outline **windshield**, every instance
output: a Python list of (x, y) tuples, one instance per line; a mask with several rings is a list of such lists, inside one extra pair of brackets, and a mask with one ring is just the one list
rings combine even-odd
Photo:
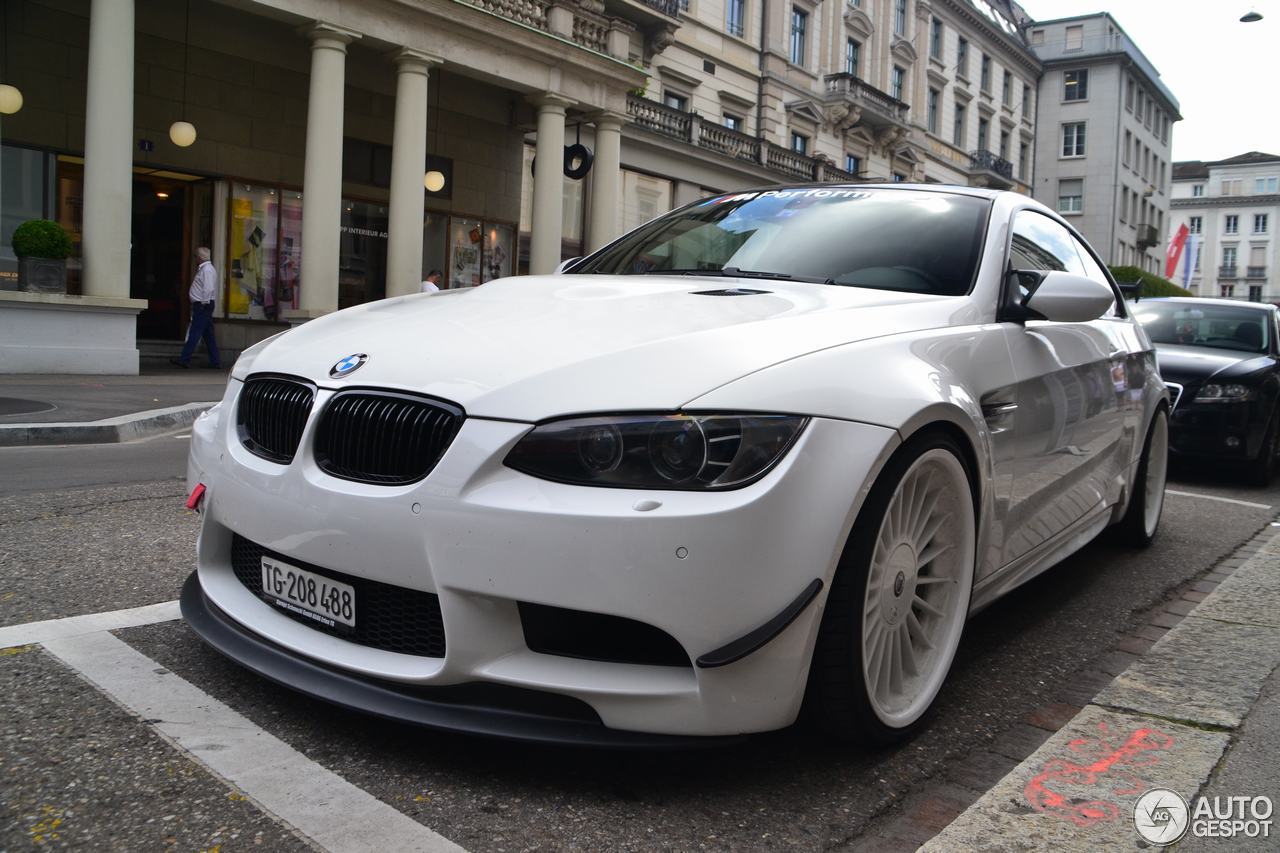
[(572, 269), (571, 274), (673, 274), (795, 279), (809, 282), (942, 295), (962, 295), (969, 291), (976, 271), (990, 204), (986, 199), (930, 191), (854, 189), (836, 187), (751, 192), (713, 197), (672, 213), (637, 229)]
[(1143, 326), (1154, 343), (1159, 343), (1228, 349), (1249, 352), (1267, 352), (1269, 348), (1270, 311), (1256, 309), (1235, 307), (1227, 303), (1220, 305), (1146, 301), (1138, 303), (1135, 309), (1136, 318)]

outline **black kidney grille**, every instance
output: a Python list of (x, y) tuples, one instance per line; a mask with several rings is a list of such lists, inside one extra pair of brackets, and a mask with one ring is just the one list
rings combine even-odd
[(438, 595), (370, 580), (318, 567), (269, 550), (235, 533), (232, 543), (232, 566), (237, 579), (253, 593), (262, 597), (261, 559), (266, 554), (285, 563), (352, 586), (356, 592), (355, 629), (342, 626), (332, 627), (279, 608), (280, 613), (312, 629), (370, 648), (424, 657), (441, 658), (445, 655), (445, 636)]
[(315, 397), (315, 387), (301, 380), (269, 375), (249, 376), (245, 382), (237, 406), (237, 424), (241, 441), (249, 451), (262, 458), (282, 464), (291, 462), (296, 452)]
[(461, 425), (464, 416), (462, 410), (447, 403), (392, 392), (350, 391), (335, 395), (322, 412), (316, 433), (315, 452), (316, 462), (323, 471), (340, 478), (379, 485), (403, 485), (422, 479), (430, 472), (448, 447)]

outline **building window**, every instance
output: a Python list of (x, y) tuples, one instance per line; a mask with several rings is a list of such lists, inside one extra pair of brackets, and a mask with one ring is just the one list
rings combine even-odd
[(1083, 69), (1064, 71), (1064, 78), (1063, 101), (1078, 101), (1087, 99), (1088, 69)]
[(1161, 138), (1163, 143), (1168, 143), (1169, 137), (1170, 120), (1168, 116), (1162, 116), (1161, 133)]
[(942, 60), (943, 28), (942, 20), (935, 17), (931, 19), (930, 38), (929, 53), (931, 57), (938, 60)]
[(1119, 222), (1124, 223), (1128, 222), (1129, 212), (1129, 190), (1125, 187), (1121, 187), (1121, 198), (1119, 208)]
[(731, 130), (742, 132), (744, 131), (744, 120), (742, 116), (736, 115), (729, 113), (723, 113), (723, 122), (725, 127)]
[(931, 88), (928, 90), (927, 109), (927, 128), (930, 133), (938, 134), (939, 106), (940, 92), (936, 89)]
[(1232, 271), (1233, 275), (1237, 262), (1237, 248), (1233, 246), (1229, 246), (1223, 248), (1223, 261), (1222, 266)]
[(1031, 37), (1031, 45), (1043, 45), (1045, 38), (1045, 30), (1042, 29), (1032, 30)]
[(1025, 82), (1023, 82), (1022, 89), (1022, 114), (1024, 118), (1031, 118), (1031, 87)]
[(905, 70), (895, 65), (892, 72), (891, 85), (891, 96), (900, 101), (902, 100), (904, 92)]
[(953, 138), (953, 144), (958, 147), (964, 147), (965, 133), (965, 122), (966, 108), (964, 104), (957, 102), (954, 107)]
[(846, 154), (845, 161), (845, 171), (856, 176), (862, 171), (861, 162), (858, 156), (851, 154)]
[(1266, 234), (1268, 231), (1268, 214), (1253, 214), (1253, 234)]
[(1012, 107), (1012, 75), (1010, 71), (1006, 69), (1003, 73), (1002, 84), (1002, 104), (1007, 107)]
[(1192, 186), (1192, 197), (1202, 197), (1204, 193), (1204, 186), (1201, 184), (1196, 184)]
[(984, 53), (981, 58), (980, 67), (980, 89), (985, 92), (990, 92), (991, 82), (990, 76), (991, 68), (990, 57)]
[(1136, 111), (1135, 113), (1137, 121), (1142, 122), (1144, 117), (1145, 100), (1145, 96), (1140, 93), (1137, 98), (1136, 107)]
[(1242, 179), (1224, 179), (1222, 182), (1222, 194), (1228, 196), (1236, 196), (1242, 194), (1243, 183)]
[(988, 149), (989, 129), (989, 120), (984, 117), (980, 117), (978, 123), (978, 149), (984, 151)]
[(1188, 224), (1188, 230), (1190, 234), (1201, 234), (1203, 221), (1201, 216), (1190, 216)]
[(1278, 178), (1274, 176), (1255, 179), (1255, 194), (1273, 194), (1277, 193), (1278, 186)]
[(687, 112), (688, 101), (688, 97), (679, 93), (671, 92), (664, 92), (663, 103), (668, 107), (683, 112)]
[(1224, 284), (1220, 286), (1221, 298), (1232, 298), (1234, 294), (1234, 284)]
[(791, 137), (791, 150), (798, 154), (807, 155), (809, 143), (809, 137), (797, 132), (792, 132)]
[(845, 69), (846, 73), (855, 76), (859, 76), (860, 43), (854, 39), (850, 38), (846, 40)]
[(726, 28), (729, 34), (740, 38), (744, 36), (745, 32), (745, 0), (727, 0), (727, 13)]
[(1262, 292), (1263, 288), (1259, 285), (1249, 285), (1249, 301), (1256, 302), (1262, 302)]
[(905, 36), (907, 9), (907, 0), (895, 0), (894, 5), (893, 31), (896, 36)]
[(803, 65), (805, 61), (806, 45), (806, 34), (808, 13), (797, 7), (793, 7), (791, 21), (791, 62), (798, 65)]
[(1238, 215), (1232, 214), (1224, 216), (1224, 233), (1230, 235), (1238, 234)]
[(1081, 213), (1083, 208), (1083, 179), (1065, 179), (1059, 181), (1058, 202), (1058, 212), (1063, 213)]
[(969, 75), (968, 58), (968, 50), (969, 44), (967, 39), (963, 37), (959, 37), (957, 47), (957, 59), (956, 72), (958, 77), (967, 79)]
[(1075, 122), (1073, 123), (1066, 123), (1062, 125), (1062, 146), (1061, 157), (1079, 157), (1085, 155), (1085, 122)]
[(892, 182), (905, 182), (907, 177), (903, 174), (894, 172), (896, 173), (892, 173)]
[(1029, 147), (1027, 143), (1021, 143), (1019, 149), (1018, 178), (1025, 183), (1028, 177)]
[(1130, 164), (1132, 141), (1132, 134), (1130, 131), (1126, 130), (1124, 134), (1124, 139), (1122, 151), (1122, 162), (1127, 168)]
[(1135, 82), (1131, 79), (1127, 79), (1126, 88), (1126, 98), (1125, 103), (1126, 109), (1132, 112), (1134, 108)]
[(1065, 50), (1070, 51), (1079, 50), (1083, 49), (1083, 25), (1065, 27)]
[(1010, 136), (1007, 130), (1001, 130), (1000, 138), (999, 155), (1002, 159), (1008, 160), (1010, 151)]

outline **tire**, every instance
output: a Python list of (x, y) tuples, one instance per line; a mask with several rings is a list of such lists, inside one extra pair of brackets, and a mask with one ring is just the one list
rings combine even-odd
[(971, 471), (957, 442), (939, 431), (915, 436), (893, 454), (872, 488), (856, 520), (834, 576), (817, 639), (810, 674), (806, 708), (809, 718), (833, 738), (874, 746), (890, 745), (911, 735), (923, 722), (949, 671), (967, 617), (975, 563), (976, 517)]
[(1253, 486), (1264, 487), (1269, 485), (1275, 474), (1277, 453), (1280, 449), (1277, 445), (1280, 432), (1280, 418), (1274, 413), (1269, 422), (1258, 458), (1248, 468), (1248, 480)]
[(1131, 490), (1131, 496), (1124, 516), (1114, 527), (1114, 538), (1118, 542), (1136, 547), (1148, 547), (1156, 535), (1162, 513), (1168, 466), (1168, 412), (1162, 405), (1153, 417), (1148, 429), (1142, 454)]

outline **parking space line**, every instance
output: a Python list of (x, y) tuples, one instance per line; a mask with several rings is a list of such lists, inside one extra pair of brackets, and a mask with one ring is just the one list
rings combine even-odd
[(1204, 499), (1265, 510), (1271, 510), (1273, 506), (1264, 504), (1200, 493), (1190, 492), (1165, 488), (1166, 495), (1171, 495)]
[(46, 642), (55, 639), (105, 631), (129, 628), (178, 619), (180, 615), (178, 601), (174, 600), (139, 607), (25, 623), (0, 628), (0, 648)]
[(335, 851), (423, 851), (427, 853), (464, 852), (462, 848), (308, 758), (246, 718), (106, 631), (54, 637), (43, 644), (45, 649), (123, 707), (147, 720), (164, 737), (268, 812), (324, 849)]

